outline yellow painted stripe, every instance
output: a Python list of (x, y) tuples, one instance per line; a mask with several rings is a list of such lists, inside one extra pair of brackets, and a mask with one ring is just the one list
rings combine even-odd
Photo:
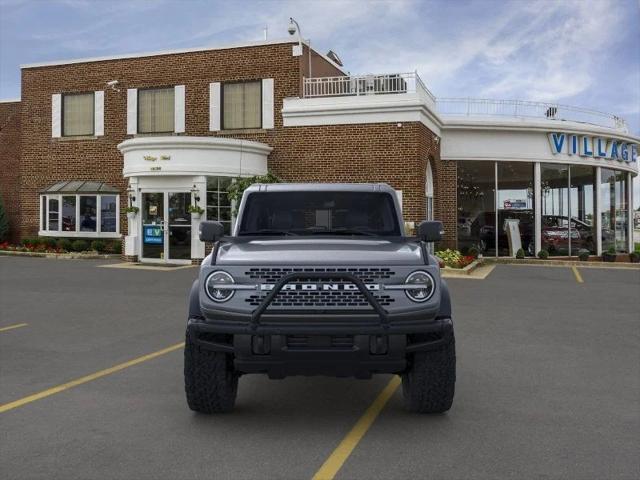
[(580, 283), (584, 283), (583, 279), (581, 275), (576, 266), (573, 266), (571, 267), (577, 282)]
[(2, 332), (18, 328), (24, 327), (28, 325), (27, 323), (22, 323), (18, 324), (12, 325), (9, 326), (0, 328), (0, 332)]
[(161, 356), (184, 347), (184, 342), (179, 343), (166, 348), (111, 367), (77, 379), (69, 382), (40, 392), (6, 404), (0, 405), (0, 413), (8, 411), (61, 392), (66, 390), (100, 378), (117, 372), (127, 368)]
[(400, 377), (395, 375), (366, 411), (351, 430), (332, 453), (313, 477), (313, 480), (332, 480), (371, 426), (388, 401), (397, 389), (401, 382)]

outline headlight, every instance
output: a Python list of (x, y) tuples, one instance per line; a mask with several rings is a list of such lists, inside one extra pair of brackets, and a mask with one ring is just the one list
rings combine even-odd
[(225, 284), (233, 284), (234, 280), (232, 276), (226, 272), (222, 271), (215, 271), (208, 276), (205, 285), (205, 289), (208, 296), (215, 302), (227, 302), (233, 295), (235, 290), (223, 288)]
[(423, 302), (429, 300), (435, 291), (435, 284), (431, 275), (424, 271), (417, 271), (410, 274), (405, 280), (405, 284), (416, 284), (416, 289), (406, 289), (405, 292), (409, 299), (415, 302)]

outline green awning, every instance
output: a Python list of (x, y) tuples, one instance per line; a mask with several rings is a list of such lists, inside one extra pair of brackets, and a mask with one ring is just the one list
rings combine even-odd
[(73, 180), (71, 181), (65, 181), (56, 183), (41, 191), (42, 194), (52, 193), (61, 194), (85, 194), (89, 193), (112, 194), (116, 194), (120, 193), (120, 189), (109, 185), (103, 182), (95, 181), (85, 181)]

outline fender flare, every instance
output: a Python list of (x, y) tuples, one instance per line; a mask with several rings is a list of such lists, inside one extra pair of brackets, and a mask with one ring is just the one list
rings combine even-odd
[(193, 283), (190, 291), (188, 309), (188, 318), (204, 318), (202, 314), (200, 309), (199, 298), (199, 279), (195, 279)]
[(437, 318), (451, 318), (452, 316), (451, 302), (449, 290), (448, 286), (445, 281), (445, 280), (441, 278), (441, 288), (440, 309)]

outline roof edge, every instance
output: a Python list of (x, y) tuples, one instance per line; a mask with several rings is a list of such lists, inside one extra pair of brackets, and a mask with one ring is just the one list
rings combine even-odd
[(0, 99), (0, 103), (17, 103), (21, 102), (21, 98), (19, 96), (18, 98), (14, 98)]

